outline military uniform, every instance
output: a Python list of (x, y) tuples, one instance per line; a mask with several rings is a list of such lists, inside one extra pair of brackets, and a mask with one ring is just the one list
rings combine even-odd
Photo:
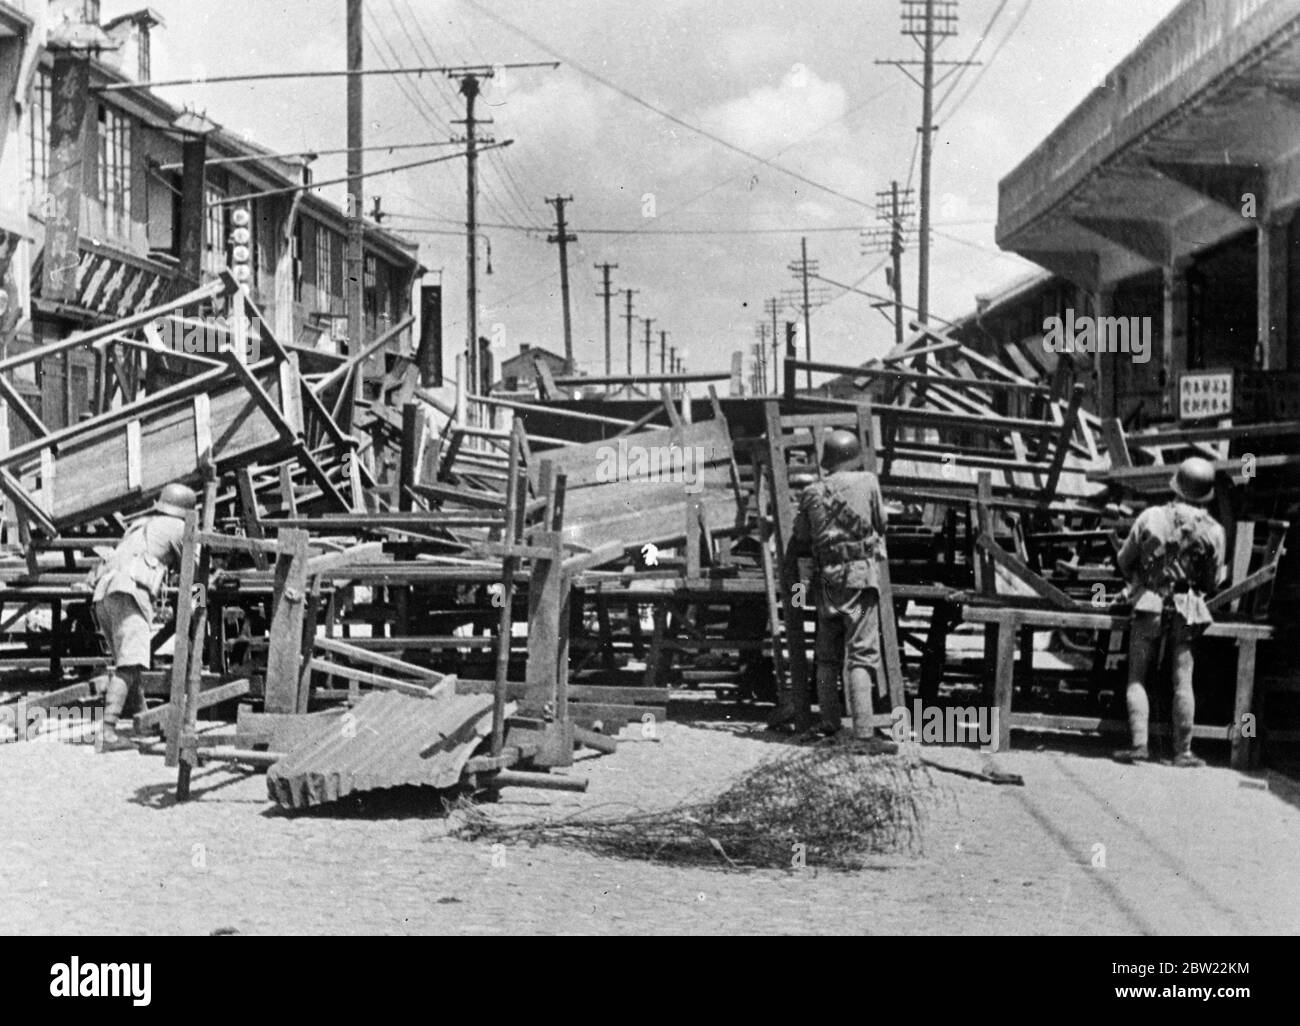
[(106, 553), (92, 575), (94, 613), (112, 653), (114, 667), (149, 667), (154, 604), (160, 596), (168, 571), (179, 565), (185, 522), (176, 516), (151, 515), (133, 523), (115, 549)]
[(841, 674), (847, 681), (855, 734), (863, 738), (871, 735), (872, 693), (881, 675), (879, 617), (880, 566), (886, 557), (884, 538), (886, 517), (878, 480), (871, 472), (837, 471), (808, 486), (802, 494), (794, 527), (793, 552), (812, 552), (817, 570), (813, 585), (817, 611), (816, 665), (818, 700), (823, 727), (838, 729), (841, 719), (839, 693)]
[(1159, 660), (1162, 639), (1168, 638), (1174, 681), (1175, 757), (1190, 761), (1194, 708), (1192, 644), (1213, 620), (1204, 598), (1225, 578), (1225, 535), (1222, 527), (1201, 507), (1176, 499), (1165, 505), (1150, 507), (1139, 516), (1118, 555), (1117, 564), (1128, 579), (1133, 611), (1129, 647), (1127, 696), (1133, 751), (1145, 756), (1148, 740), (1149, 707), (1145, 684), (1149, 668)]

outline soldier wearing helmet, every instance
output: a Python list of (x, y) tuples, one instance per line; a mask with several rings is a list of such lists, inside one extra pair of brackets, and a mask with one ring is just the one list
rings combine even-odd
[(836, 429), (825, 438), (822, 457), (823, 479), (809, 484), (802, 492), (792, 540), (786, 552), (786, 581), (797, 576), (795, 563), (800, 555), (812, 553), (817, 571), (813, 584), (818, 614), (816, 645), (816, 687), (820, 717), (819, 732), (832, 736), (841, 730), (840, 682), (843, 676), (853, 722), (854, 738), (872, 739), (872, 692), (880, 678), (879, 602), (880, 564), (886, 557), (884, 545), (886, 518), (877, 476), (859, 469), (862, 450), (854, 433)]
[(197, 506), (196, 493), (182, 483), (167, 484), (149, 514), (134, 521), (114, 550), (103, 550), (101, 559), (91, 575), (94, 614), (110, 650), (111, 660), (107, 675), (97, 681), (105, 695), (104, 725), (100, 737), (100, 752), (132, 749), (134, 745), (118, 736), (116, 726), (124, 710), (130, 716), (144, 709), (142, 674), (150, 665), (153, 611), (169, 571), (179, 566), (186, 516)]
[(1195, 707), (1192, 644), (1213, 620), (1204, 598), (1221, 584), (1226, 574), (1224, 530), (1204, 508), (1214, 496), (1215, 476), (1213, 465), (1204, 459), (1188, 458), (1180, 466), (1169, 484), (1175, 497), (1165, 505), (1148, 507), (1138, 518), (1117, 557), (1118, 567), (1128, 581), (1133, 610), (1129, 644), (1127, 701), (1132, 747), (1115, 753), (1119, 762), (1149, 761), (1148, 736), (1149, 703), (1145, 684), (1149, 668), (1158, 667), (1163, 641), (1172, 660), (1174, 683), (1175, 766), (1190, 767), (1204, 765), (1191, 751)]

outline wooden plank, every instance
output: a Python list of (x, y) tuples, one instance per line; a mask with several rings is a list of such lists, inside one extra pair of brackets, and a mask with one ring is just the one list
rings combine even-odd
[[(244, 467), (236, 472), (236, 487), (240, 511), (246, 536), (256, 542), (264, 542), (266, 537), (252, 476), (251, 468)], [(261, 571), (267, 570), (269, 564), (266, 551), (256, 551), (253, 555), (255, 568)]]
[[(1235, 584), (1248, 578), (1254, 553), (1255, 535), (1255, 521), (1238, 521), (1235, 526), (1234, 549), (1231, 563), (1229, 580)], [(1240, 598), (1231, 600), (1229, 609), (1234, 613), (1239, 610)]]
[(445, 679), (447, 675), (394, 657), (386, 656), (331, 638), (315, 637), (312, 643), (316, 649), (369, 665), (391, 670), (435, 684)]
[(185, 530), (182, 540), (182, 554), (177, 596), (177, 606), (174, 631), (174, 647), (169, 696), (170, 722), (167, 728), (167, 742), (164, 765), (170, 768), (178, 767), (180, 760), (180, 745), (184, 719), (184, 705), (191, 645), (192, 595), (196, 577), (198, 517), (197, 511), (187, 513)]
[(196, 463), (201, 467), (213, 463), (213, 448), (210, 397), (204, 392), (193, 397), (195, 452)]
[[(248, 680), (242, 679), (199, 692), (196, 701), (196, 707), (200, 710), (242, 697), (248, 694), (251, 686)], [(134, 716), (133, 723), (135, 732), (142, 732), (154, 726), (165, 725), (174, 722), (174, 710), (169, 702)]]
[(279, 532), (280, 551), (275, 565), (274, 602), (269, 638), (270, 644), (266, 674), (265, 708), (267, 712), (290, 713), (296, 711), (302, 656), (302, 636), (307, 577), (307, 552), (308, 534), (304, 531), (289, 529)]
[(1225, 606), (1234, 608), (1243, 596), (1275, 579), (1277, 572), (1277, 563), (1270, 563), (1238, 583), (1207, 600), (1206, 605), (1212, 613), (1223, 610)]
[(579, 724), (588, 725), (598, 721), (603, 723), (607, 731), (614, 723), (642, 723), (646, 722), (667, 723), (668, 715), (666, 707), (651, 705), (630, 705), (614, 703), (573, 702), (570, 706), (570, 711), (573, 721)]
[(1010, 750), (1014, 663), (1019, 630), (1015, 620), (997, 623), (996, 630), (996, 659), (994, 677), (994, 705), (999, 714), (996, 741), (992, 751), (1005, 751)]
[(793, 719), (809, 716), (811, 697), (802, 609), (797, 608), (793, 601), (793, 582), (785, 578), (786, 552), (791, 542), (796, 511), (790, 490), (788, 465), (782, 445), (783, 428), (777, 400), (764, 401), (764, 410), (768, 448), (767, 465), (771, 486), (769, 511), (759, 513), (772, 518), (777, 560), (775, 568), (780, 575), (779, 589), (784, 628), (785, 660), (789, 675), (788, 700), (790, 707), (785, 709), (783, 700), (778, 702), (778, 715), (787, 714)]
[[(308, 662), (309, 668), (313, 671), (397, 692), (415, 697), (432, 697), (433, 689), (429, 687), (372, 673), (323, 659), (311, 658)], [(440, 684), (450, 680), (454, 683), (455, 677), (443, 677)], [(297, 682), (296, 677), (294, 681), (295, 699), (297, 690)]]
[(1237, 674), (1234, 704), (1234, 715), (1230, 733), (1231, 743), (1230, 765), (1234, 769), (1243, 770), (1251, 767), (1256, 746), (1255, 739), (1258, 735), (1258, 723), (1253, 737), (1247, 737), (1243, 730), (1247, 717), (1255, 714), (1254, 696), (1257, 642), (1253, 639), (1243, 638), (1237, 642)]
[(1036, 594), (1062, 609), (1071, 610), (1078, 608), (1078, 604), (1068, 595), (1035, 572), (1019, 557), (1007, 552), (987, 534), (981, 534), (977, 539), (977, 546), (1014, 577), (1028, 586)]
[(1072, 392), (1069, 404), (1061, 425), (1046, 483), (1040, 496), (1040, 501), (1044, 504), (1050, 503), (1055, 496), (1066, 457), (1069, 451), (1070, 443), (1078, 421), (1078, 415), (1084, 394), (1084, 387), (1077, 383)]

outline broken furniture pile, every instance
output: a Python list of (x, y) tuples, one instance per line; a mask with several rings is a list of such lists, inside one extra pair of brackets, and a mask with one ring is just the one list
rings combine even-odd
[[(1047, 385), (925, 329), (874, 366), (848, 369), (852, 395), (689, 400), (677, 375), (636, 377), (618, 402), (436, 393), (422, 387), (410, 356), (389, 350), (400, 326), (349, 359), (283, 345), (228, 277), (156, 310), (25, 355), (30, 362), (71, 344), (102, 348), (104, 377), (95, 417), (55, 433), (19, 407), (34, 439), (0, 454), (0, 477), (20, 554), (0, 570), (7, 648), (0, 656), (5, 688), (31, 706), (85, 701), (88, 677), (105, 665), (80, 586), (93, 558), (168, 480), (188, 479), (204, 489), (202, 516), (189, 521), (173, 619), (156, 636), (157, 661), (145, 684), (158, 703), (135, 719), (139, 731), (160, 730), (183, 796), (204, 762), (267, 770), (268, 794), (294, 808), (397, 784), (583, 788), (568, 771), (581, 747), (610, 754), (625, 736), (653, 738), (672, 701), (707, 697), (771, 702), (781, 680), (808, 697), (814, 613), (805, 581), (780, 579), (800, 488), (817, 477), (826, 429), (854, 430), (891, 506), (878, 723), (918, 694), (926, 704), (997, 705), (1001, 747), (1012, 729), (1122, 730), (1114, 715), (1128, 620), (1112, 556), (1145, 501), (1158, 501), (1178, 457), (1210, 446), (1240, 487), (1223, 489), (1233, 575), (1212, 634), (1237, 648), (1236, 691), (1206, 704), (1200, 735), (1230, 740), (1237, 765), (1258, 758), (1265, 695), (1255, 685), (1258, 645), (1274, 636), (1273, 605), (1296, 601), (1292, 587), (1277, 587), (1295, 500), (1294, 424), (1130, 435), (1082, 410), (1081, 390), (1064, 376)], [(144, 326), (219, 301), (246, 315), (257, 345), (232, 337), (231, 352), (201, 357), (162, 349)], [(378, 387), (362, 392), (360, 366), (381, 354), (387, 363)], [(1229, 651), (1198, 662), (1207, 676), (1223, 670)], [(1051, 647), (1035, 651), (1033, 636), (1051, 631)]]

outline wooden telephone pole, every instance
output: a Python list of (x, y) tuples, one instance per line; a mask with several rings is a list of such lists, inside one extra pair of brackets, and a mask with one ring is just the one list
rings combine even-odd
[(651, 327), (656, 319), (650, 318), (643, 318), (645, 329), (645, 363), (646, 375), (648, 376), (652, 373), (651, 366), (651, 350), (652, 346)]
[(612, 299), (615, 294), (611, 288), (611, 271), (618, 268), (617, 264), (604, 263), (595, 265), (596, 269), (601, 270), (603, 279), (603, 290), (597, 294), (604, 302), (605, 376), (612, 376), (612, 355), (611, 342), (612, 314)]
[(626, 354), (627, 362), (627, 373), (630, 377), (633, 373), (633, 297), (639, 290), (628, 288), (623, 290), (626, 296), (626, 311), (625, 315), (627, 336)]
[(364, 132), (363, 111), (363, 0), (347, 0), (346, 13), (347, 43), (347, 141), (348, 151), (346, 160), (348, 209), (345, 272), (345, 301), (347, 312), (348, 353), (358, 353), (364, 346), (364, 236), (363, 232), (364, 178), (363, 143)]
[(567, 232), (565, 216), (565, 204), (573, 201), (571, 197), (556, 196), (545, 200), (556, 209), (556, 233), (548, 236), (548, 242), (559, 246), (563, 316), (565, 368), (567, 374), (573, 374), (575, 368), (573, 351), (567, 247), (568, 242), (576, 242), (577, 236)]
[[(929, 313), (930, 243), (932, 170), (934, 133), (934, 89), (957, 69), (978, 64), (970, 61), (940, 61), (936, 59), (937, 50), (946, 39), (957, 35), (957, 1), (953, 0), (902, 0), (902, 34), (909, 36), (921, 47), (922, 59), (894, 60), (877, 60), (875, 64), (896, 66), (922, 89), (922, 122), (920, 128), (921, 163), (918, 292), (917, 312), (920, 322), (927, 322)], [(911, 68), (921, 68), (921, 78), (917, 78)], [(946, 69), (936, 81), (936, 68)]]

